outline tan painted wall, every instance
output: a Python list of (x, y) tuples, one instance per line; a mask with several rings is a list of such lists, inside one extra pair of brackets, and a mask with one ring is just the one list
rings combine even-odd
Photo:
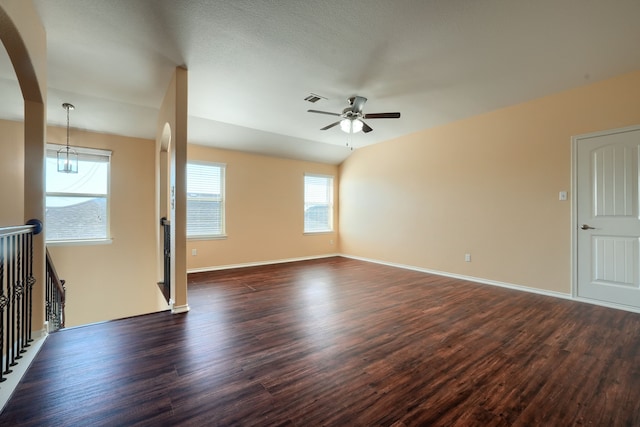
[[(571, 191), (571, 137), (580, 134), (640, 124), (640, 71), (421, 132), (358, 150), (340, 166), (340, 241), (342, 252), (346, 254), (564, 293), (571, 293), (571, 201), (558, 201), (558, 191)], [(472, 263), (464, 262), (465, 253), (472, 253)]]
[[(71, 130), (71, 145), (112, 150), (110, 192), (110, 226), (113, 243), (101, 245), (83, 245), (49, 246), (58, 274), (66, 280), (67, 298), (67, 326), (73, 326), (158, 311), (168, 308), (156, 284), (156, 253), (155, 190), (155, 142), (149, 140)], [(50, 142), (64, 144), (66, 136), (66, 129), (48, 127), (48, 138)]]
[[(187, 240), (187, 266), (189, 270), (221, 266), (332, 254), (337, 252), (337, 232), (315, 235), (303, 235), (304, 173), (334, 175), (334, 195), (336, 202), (338, 197), (338, 166), (277, 158), (193, 145), (188, 145), (188, 159), (224, 163), (226, 164), (226, 239), (216, 240)], [(338, 230), (337, 213), (334, 222), (334, 230)], [(192, 256), (192, 249), (197, 249), (197, 256)]]
[[(161, 195), (160, 192), (163, 188), (162, 181), (167, 182), (161, 167), (161, 161), (168, 161), (170, 170), (168, 179), (170, 188), (175, 189), (174, 195), (169, 207), (170, 211), (168, 216), (171, 226), (171, 297), (174, 301), (174, 312), (188, 311), (187, 291), (186, 252), (186, 172), (187, 148), (188, 72), (182, 67), (177, 67), (169, 84), (159, 112), (155, 148), (155, 170), (154, 175), (156, 179), (155, 213), (156, 223), (159, 224), (163, 209), (161, 205), (167, 198), (166, 194)], [(167, 158), (161, 155), (162, 147), (168, 143), (165, 139), (170, 140)], [(156, 250), (159, 254), (162, 247), (158, 233)]]
[(24, 225), (23, 211), (24, 171), (24, 126), (22, 122), (0, 120), (0, 227), (5, 226)]
[[(1, 0), (0, 5), (0, 38), (9, 56), (21, 90), (24, 103), (23, 161), (25, 170), (22, 181), (23, 199), (23, 223), (32, 219), (42, 219), (44, 215), (44, 179), (43, 175), (44, 157), (44, 147), (46, 139), (46, 123), (47, 51), (46, 34), (32, 1), (12, 0)], [(32, 329), (38, 331), (44, 324), (45, 243), (43, 233), (33, 237), (33, 276), (36, 281), (33, 290), (33, 306)]]

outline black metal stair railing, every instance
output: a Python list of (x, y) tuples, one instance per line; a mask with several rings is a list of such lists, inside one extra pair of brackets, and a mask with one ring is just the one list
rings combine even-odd
[(64, 286), (65, 280), (60, 279), (57, 273), (49, 252), (47, 248), (46, 253), (46, 299), (45, 297), (46, 309), (45, 314), (49, 332), (53, 332), (65, 327), (65, 305), (66, 291)]
[(36, 281), (33, 275), (33, 236), (40, 233), (42, 229), (42, 223), (38, 220), (30, 220), (27, 225), (0, 228), (0, 354), (2, 354), (2, 362), (0, 366), (0, 382), (6, 381), (5, 377), (20, 360), (32, 341), (33, 287)]
[(171, 249), (170, 228), (170, 224), (169, 220), (164, 216), (161, 220), (161, 225), (163, 229), (164, 242), (163, 265), (163, 281), (158, 284), (164, 296), (166, 301), (169, 302), (171, 290)]

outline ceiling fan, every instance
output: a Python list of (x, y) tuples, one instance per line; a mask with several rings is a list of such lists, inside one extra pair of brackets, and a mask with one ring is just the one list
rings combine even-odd
[(308, 110), (308, 112), (330, 115), (341, 117), (341, 119), (320, 129), (327, 130), (339, 124), (342, 130), (347, 133), (356, 133), (362, 130), (365, 134), (374, 130), (362, 120), (365, 119), (398, 118), (402, 115), (398, 112), (380, 113), (372, 113), (364, 114), (362, 111), (367, 98), (359, 96), (353, 96), (347, 99), (349, 106), (340, 113), (327, 112), (318, 110)]

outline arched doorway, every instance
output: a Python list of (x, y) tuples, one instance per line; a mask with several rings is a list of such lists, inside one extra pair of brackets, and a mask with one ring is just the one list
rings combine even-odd
[(171, 192), (171, 153), (172, 131), (169, 123), (165, 123), (160, 137), (159, 146), (159, 187), (158, 208), (161, 230), (159, 234), (158, 245), (158, 256), (159, 278), (158, 283), (167, 303), (171, 304), (174, 287), (174, 280), (172, 280), (172, 253), (171, 244), (172, 240), (171, 223), (171, 203), (174, 198)]
[[(0, 6), (0, 39), (4, 45), (13, 66), (20, 88), (24, 104), (24, 164), (23, 187), (23, 223), (31, 219), (44, 220), (45, 209), (44, 204), (44, 173), (46, 130), (46, 35), (39, 17), (31, 1), (3, 2)], [(43, 328), (44, 322), (45, 245), (43, 232), (33, 238), (33, 276), (36, 281), (33, 291), (33, 309), (32, 329), (37, 332)]]

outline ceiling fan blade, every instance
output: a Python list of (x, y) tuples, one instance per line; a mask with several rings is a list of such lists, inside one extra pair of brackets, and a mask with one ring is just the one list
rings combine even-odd
[(307, 110), (308, 112), (315, 113), (330, 115), (336, 116), (340, 116), (341, 114), (338, 113), (328, 112), (317, 110)]
[(360, 120), (363, 124), (362, 132), (363, 131), (365, 133), (371, 132), (373, 129), (363, 121), (361, 120)]
[(321, 130), (327, 130), (339, 124), (340, 122), (341, 121), (336, 121), (338, 122), (335, 122), (320, 129)]
[(390, 118), (400, 118), (402, 113), (398, 112), (392, 112), (390, 113), (372, 113), (366, 114), (365, 113), (364, 118), (369, 119)]
[(367, 99), (367, 98), (359, 96), (355, 96), (353, 97), (352, 106), (352, 111), (355, 113), (361, 113), (365, 103), (366, 103)]

